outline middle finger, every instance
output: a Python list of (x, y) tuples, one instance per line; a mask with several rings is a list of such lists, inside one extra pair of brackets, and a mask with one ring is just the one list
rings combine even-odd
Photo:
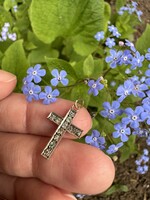
[(50, 159), (51, 160), (45, 160), (40, 154), (44, 146), (50, 138), (30, 135), (16, 134), (0, 133), (0, 172), (15, 176), (26, 177), (36, 177), (47, 183), (63, 189), (67, 191), (91, 194), (101, 192), (105, 190), (112, 182), (114, 177), (114, 167), (112, 162), (105, 154), (93, 147), (72, 141), (68, 139), (63, 139), (58, 146), (56, 150)]

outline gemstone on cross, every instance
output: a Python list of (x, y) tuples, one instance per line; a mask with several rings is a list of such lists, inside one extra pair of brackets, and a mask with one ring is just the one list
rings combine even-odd
[(41, 154), (44, 158), (49, 159), (52, 154), (65, 133), (66, 132), (72, 134), (77, 137), (80, 138), (81, 135), (83, 131), (71, 123), (76, 114), (78, 110), (73, 106), (68, 112), (64, 118), (61, 117), (53, 112), (50, 113), (47, 118), (52, 121), (58, 125), (58, 127), (53, 135), (44, 149)]

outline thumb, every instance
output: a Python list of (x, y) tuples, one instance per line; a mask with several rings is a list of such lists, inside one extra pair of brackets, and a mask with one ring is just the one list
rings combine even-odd
[(1, 70), (0, 71), (0, 100), (1, 100), (6, 97), (12, 92), (16, 85), (17, 81), (17, 80), (16, 76), (8, 72)]

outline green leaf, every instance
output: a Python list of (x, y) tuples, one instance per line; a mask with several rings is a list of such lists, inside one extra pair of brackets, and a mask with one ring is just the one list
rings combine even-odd
[(94, 61), (92, 55), (89, 55), (85, 60), (83, 64), (83, 72), (85, 76), (90, 77), (92, 74), (94, 70)]
[(77, 77), (75, 72), (71, 65), (71, 64), (64, 60), (55, 58), (49, 58), (45, 57), (45, 60), (48, 66), (48, 68), (50, 71), (54, 69), (55, 68), (59, 69), (60, 70), (65, 70), (68, 74), (69, 76), (76, 80), (79, 78)]
[(107, 30), (108, 22), (110, 19), (111, 14), (111, 10), (110, 3), (109, 5), (106, 1), (105, 3), (104, 10), (104, 26), (105, 32)]
[(116, 0), (116, 9), (118, 10), (123, 6), (125, 5), (126, 1), (127, 0)]
[(136, 147), (135, 142), (136, 136), (135, 135), (131, 135), (130, 137), (129, 135), (129, 139), (127, 143), (125, 143), (125, 144), (120, 150), (121, 154), (120, 161), (122, 163), (128, 159), (130, 159), (128, 158), (132, 155), (130, 154), (137, 153), (136, 151)]
[(81, 83), (77, 85), (72, 88), (70, 99), (74, 101), (78, 99), (82, 99), (84, 102), (84, 106), (87, 107), (87, 104), (88, 106), (90, 100), (90, 96), (88, 94), (88, 90), (87, 85), (83, 84), (81, 84)]
[(5, 0), (3, 5), (4, 5), (5, 10), (9, 11), (15, 4), (16, 6), (16, 2), (11, 0)]
[(137, 40), (136, 47), (139, 52), (144, 54), (150, 46), (150, 24), (147, 24), (146, 29), (140, 38)]
[(107, 195), (111, 195), (116, 192), (128, 192), (128, 187), (126, 185), (116, 184), (112, 186), (105, 192), (106, 197)]
[(31, 51), (31, 52), (28, 57), (28, 60), (31, 65), (33, 64), (40, 63), (45, 63), (45, 57), (57, 58), (59, 53), (57, 52), (59, 51), (52, 49), (50, 46), (46, 45), (48, 46), (44, 46)]
[(1, 29), (4, 25), (4, 23), (9, 22), (11, 25), (12, 19), (10, 13), (6, 11), (3, 7), (0, 6), (0, 31)]
[(97, 45), (97, 41), (94, 39), (94, 35), (100, 30), (103, 30), (104, 25), (103, 21), (104, 21), (104, 0), (83, 0), (85, 1), (77, 0), (49, 0), (51, 1), (43, 0), (33, 0), (30, 7), (30, 18), (32, 27), (34, 32), (40, 40), (46, 43), (50, 43), (56, 39), (56, 37), (61, 36), (65, 38), (70, 37), (72, 41), (75, 51), (82, 55), (87, 55), (94, 51)]
[(22, 79), (26, 76), (26, 72), (28, 67), (28, 63), (26, 58), (23, 46), (23, 41), (21, 40), (17, 40), (19, 41), (14, 42), (6, 51), (4, 55), (4, 57), (2, 61), (2, 69), (10, 72), (16, 75), (18, 80), (17, 90), (20, 90), (22, 85)]

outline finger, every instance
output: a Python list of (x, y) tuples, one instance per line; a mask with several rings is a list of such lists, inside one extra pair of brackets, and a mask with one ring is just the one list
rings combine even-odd
[(17, 80), (15, 75), (12, 74), (8, 72), (1, 70), (0, 71), (0, 100), (6, 97), (12, 92), (16, 85)]
[(65, 193), (61, 190), (45, 183), (37, 179), (33, 178), (19, 178), (6, 175), (2, 174), (0, 174), (0, 197), (1, 199), (5, 198), (11, 200), (21, 199), (22, 200), (66, 200), (70, 200), (75, 199), (71, 194), (67, 193)]
[(111, 184), (113, 180), (114, 176), (114, 167), (112, 161), (102, 152), (91, 146), (75, 142), (67, 139), (63, 139), (58, 146), (54, 153), (49, 160), (44, 159), (40, 154), (43, 148), (47, 142), (49, 138), (36, 136), (19, 134), (14, 134), (0, 133), (0, 172), (15, 176), (26, 177), (36, 177), (43, 181), (47, 183), (63, 189), (69, 191), (77, 193), (85, 193), (92, 194), (101, 192), (107, 189)]
[[(24, 95), (18, 94), (12, 94), (6, 99), (0, 102), (0, 122), (1, 120), (0, 127), (0, 131), (14, 132), (21, 133), (28, 133), (40, 135), (45, 135), (49, 136), (56, 129), (56, 125), (48, 119), (47, 118), (50, 112), (54, 112), (61, 116), (65, 116), (65, 115), (71, 107), (73, 104), (73, 102), (67, 100), (59, 99), (58, 98), (57, 102), (49, 105), (44, 105), (40, 102), (27, 103), (25, 99)], [(77, 126), (84, 131), (85, 134), (89, 129), (90, 129), (92, 124), (90, 115), (89, 114), (85, 108), (81, 108), (78, 112), (73, 121), (73, 124)]]

